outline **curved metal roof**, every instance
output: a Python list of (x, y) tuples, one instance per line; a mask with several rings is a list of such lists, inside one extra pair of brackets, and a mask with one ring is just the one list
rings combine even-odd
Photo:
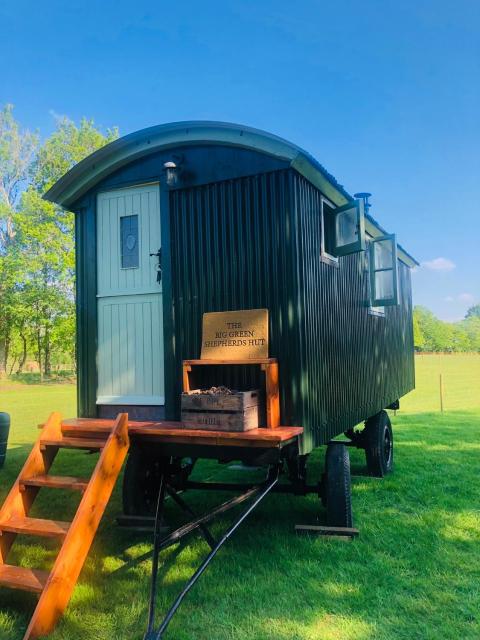
[(295, 168), (318, 187), (337, 204), (344, 204), (352, 198), (322, 166), (306, 151), (282, 138), (258, 129), (229, 123), (204, 121), (188, 121), (153, 126), (130, 134), (116, 140), (98, 150), (76, 165), (48, 190), (44, 198), (67, 208), (104, 178), (126, 164), (141, 157), (162, 149), (190, 144), (219, 144), (239, 147), (258, 151), (289, 162)]
[[(125, 165), (159, 150), (194, 144), (220, 144), (258, 151), (288, 162), (294, 168), (314, 185), (338, 207), (354, 199), (313, 156), (298, 146), (280, 137), (258, 129), (231, 123), (208, 121), (186, 121), (159, 125), (143, 129), (120, 138), (101, 148), (76, 165), (54, 184), (43, 196), (47, 200), (58, 204), (67, 209), (103, 179)], [(372, 217), (367, 216), (367, 230), (375, 236), (385, 232)], [(410, 267), (418, 263), (403, 249), (399, 246), (399, 255)]]

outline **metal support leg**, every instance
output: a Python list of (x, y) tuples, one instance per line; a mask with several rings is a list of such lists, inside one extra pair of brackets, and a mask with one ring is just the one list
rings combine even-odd
[[(211, 512), (217, 514), (223, 512), (248, 498), (253, 497), (253, 501), (230, 527), (220, 540), (215, 544), (205, 559), (189, 580), (170, 608), (157, 631), (153, 631), (156, 583), (158, 571), (158, 554), (161, 548), (165, 548), (172, 541), (172, 537), (178, 540), (189, 532), (197, 528), (206, 521), (212, 518), (211, 514), (207, 514), (186, 525), (162, 540), (155, 538), (154, 559), (152, 570), (152, 588), (150, 606), (149, 625), (144, 640), (162, 640), (163, 634), (186, 595), (195, 584), (223, 545), (256, 507), (276, 485), (279, 479), (280, 467), (276, 466), (269, 471), (269, 475), (265, 484), (250, 489), (247, 493), (217, 507)], [(162, 482), (159, 495), (159, 506), (163, 501), (165, 494), (165, 483), (162, 475)], [(157, 517), (161, 510), (157, 508)], [(157, 531), (158, 525), (157, 520), (155, 530)], [(160, 498), (163, 491), (163, 499)]]
[(152, 573), (149, 606), (149, 613), (147, 631), (143, 640), (155, 640), (156, 636), (154, 631), (155, 615), (155, 600), (158, 574), (159, 556), (161, 548), (161, 523), (163, 515), (166, 489), (166, 468), (164, 467), (162, 471), (156, 509), (154, 536), (154, 546), (152, 562)]

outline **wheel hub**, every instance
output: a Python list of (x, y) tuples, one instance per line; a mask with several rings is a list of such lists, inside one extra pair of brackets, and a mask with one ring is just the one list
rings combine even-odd
[(384, 434), (384, 458), (387, 468), (390, 464), (392, 455), (393, 444), (389, 429), (385, 427)]

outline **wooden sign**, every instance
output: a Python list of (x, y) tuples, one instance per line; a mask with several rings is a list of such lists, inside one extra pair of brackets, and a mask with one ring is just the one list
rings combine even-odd
[(237, 360), (242, 359), (268, 358), (268, 309), (256, 309), (252, 310), (204, 313), (203, 318), (201, 359)]

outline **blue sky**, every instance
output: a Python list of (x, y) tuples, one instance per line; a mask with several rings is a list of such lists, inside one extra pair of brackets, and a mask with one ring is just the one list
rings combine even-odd
[(415, 303), (426, 305), (445, 320), (460, 319), (471, 304), (480, 301), (480, 6), (479, 0), (352, 0), (287, 2), (266, 0), (156, 2), (111, 0), (99, 2), (3, 0), (0, 6), (0, 21), (3, 25), (0, 43), (0, 104), (11, 101), (23, 126), (48, 134), (55, 126), (55, 114), (65, 114), (76, 120), (85, 115), (103, 127), (118, 125), (122, 134), (162, 122), (189, 119), (213, 119), (243, 123), (279, 134), (310, 151), (351, 192), (372, 191), (372, 214), (423, 264), (413, 275)]

